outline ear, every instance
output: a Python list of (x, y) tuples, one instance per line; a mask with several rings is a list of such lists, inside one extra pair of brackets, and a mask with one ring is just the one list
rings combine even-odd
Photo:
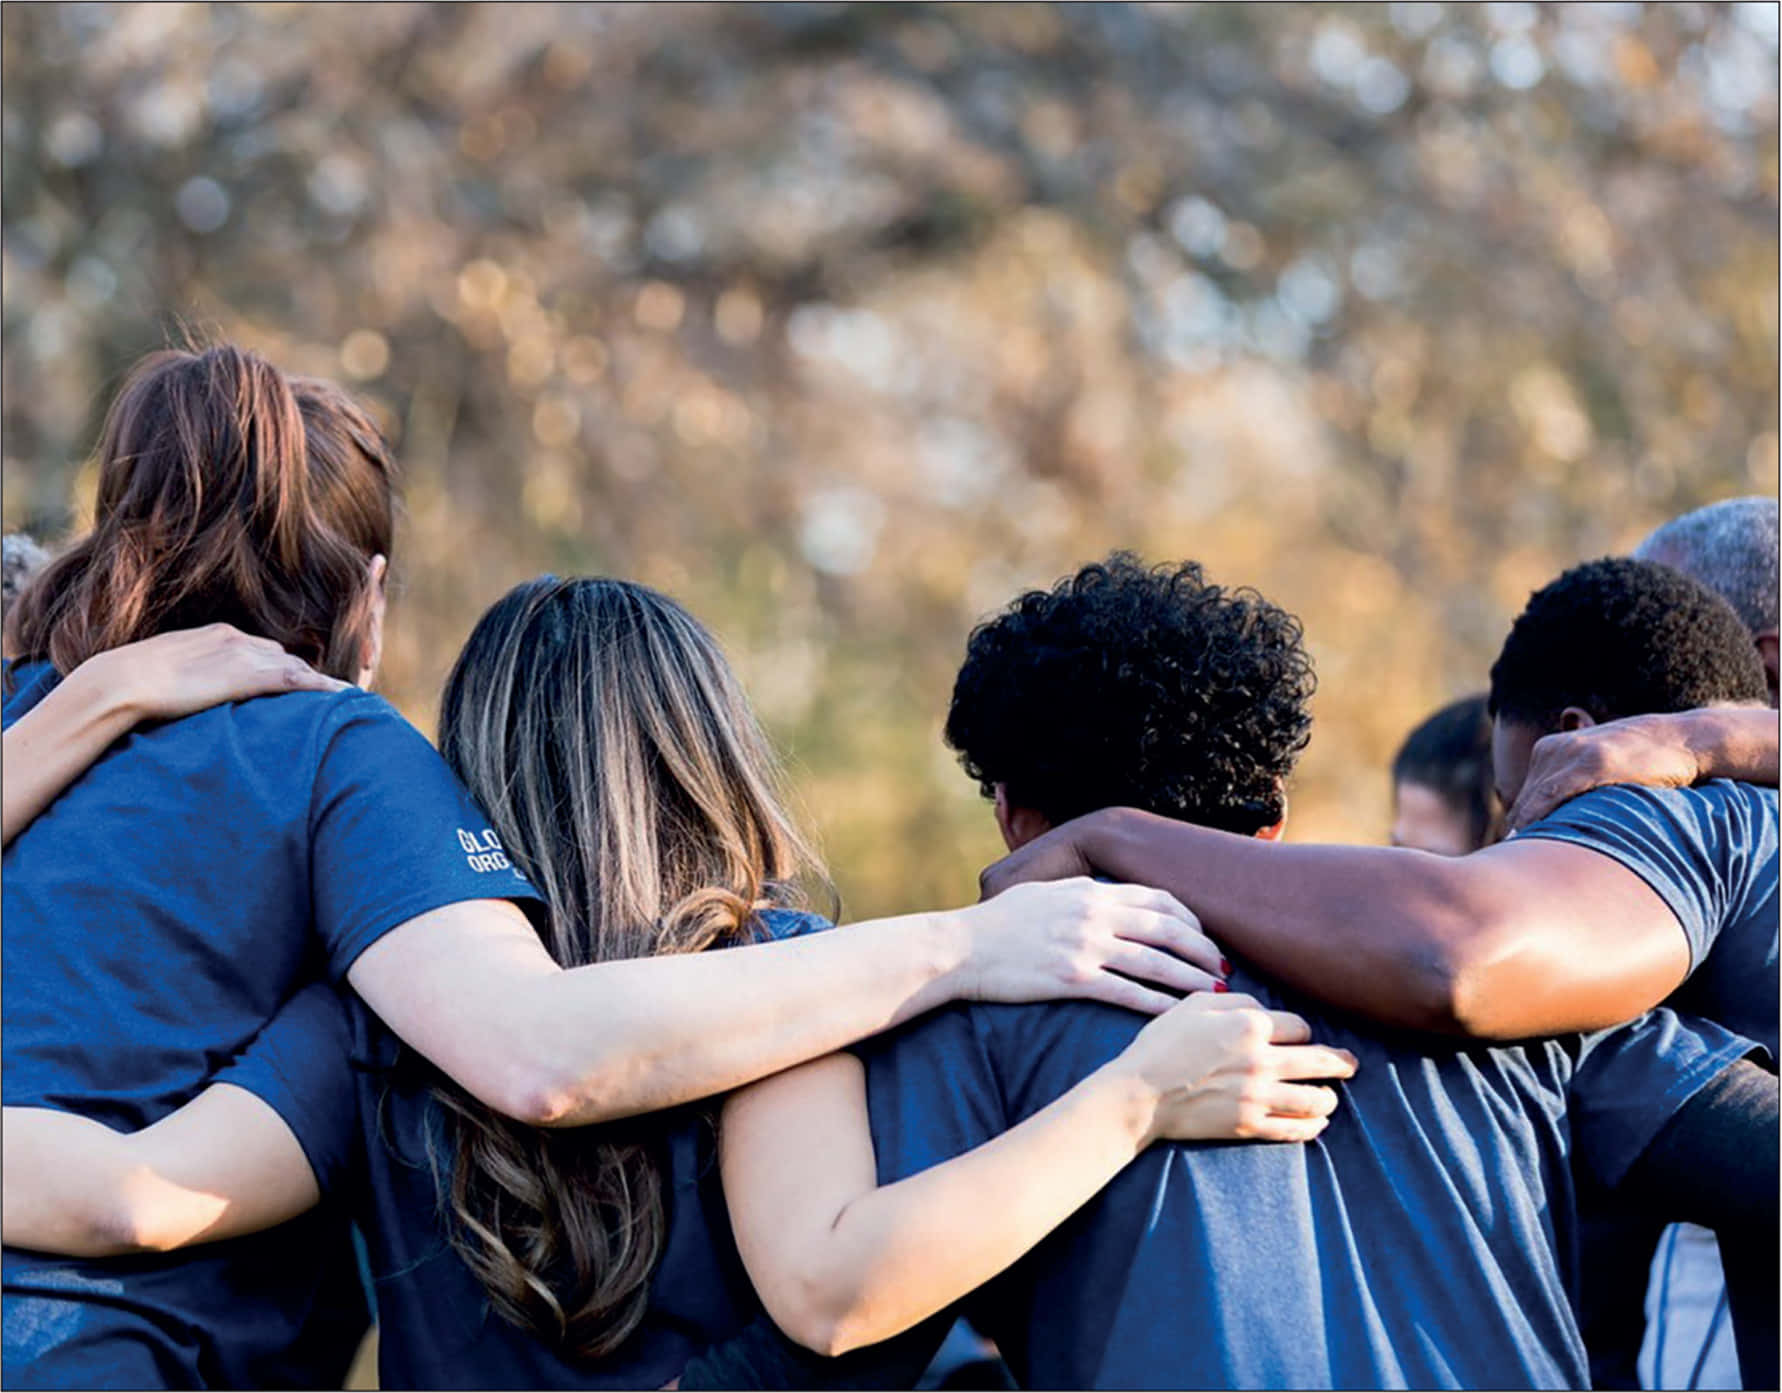
[(994, 807), (997, 823), (1006, 847), (1011, 852), (1051, 830), (1050, 821), (1033, 809), (1011, 804), (1007, 796), (1005, 785), (999, 783), (994, 786)]
[(1769, 694), (1769, 704), (1774, 709), (1778, 704), (1779, 657), (1778, 630), (1771, 629), (1758, 632), (1754, 637), (1754, 642), (1765, 670)]
[(369, 688), (381, 659), (384, 620), (387, 606), (387, 584), (388, 564), (385, 555), (378, 554), (373, 556), (368, 564), (368, 576), (372, 591), (369, 628), (361, 650), (361, 668), (356, 685)]
[(1274, 824), (1257, 830), (1254, 835), (1258, 839), (1268, 841), (1279, 841), (1283, 837), (1289, 813), (1289, 805), (1287, 796), (1283, 788), (1281, 792), (1281, 816)]
[(1018, 845), (1010, 824), (1009, 806), (1005, 785), (998, 783), (994, 785), (993, 809), (998, 828), (1007, 849), (1012, 852)]
[(1594, 726), (1597, 722), (1587, 711), (1577, 707), (1567, 707), (1561, 714), (1559, 729), (1563, 731), (1572, 731)]

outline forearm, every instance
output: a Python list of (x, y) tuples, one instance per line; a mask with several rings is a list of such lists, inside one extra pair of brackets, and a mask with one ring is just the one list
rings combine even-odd
[(1104, 873), (1169, 889), (1197, 912), (1210, 935), (1307, 994), (1391, 1025), (1479, 1038), (1508, 1039), (1592, 1029), (1627, 1021), (1662, 1000), (1688, 970), (1687, 943), (1669, 910), (1641, 880), (1594, 852), (1523, 839), (1465, 857), (1443, 857), (1408, 849), (1274, 844), (1212, 831), (1127, 809), (1086, 819), (1083, 852)]
[[(668, 956), (595, 965), (540, 985), (535, 1039), (560, 1051), (555, 1065), (563, 1092), (548, 1120), (555, 1125), (574, 1125), (647, 1112), (722, 1093), (843, 1047), (926, 1012), (960, 994), (954, 974), (964, 961), (963, 937), (952, 916), (942, 913), (873, 921), (788, 941), (706, 954)], [(588, 1030), (595, 1009), (605, 1014), (596, 1031)]]
[(888, 1339), (952, 1304), (1013, 1264), (1103, 1188), (1146, 1145), (1155, 1100), (1135, 1074), (1116, 1060), (1013, 1129), (966, 1154), (896, 1183), (867, 1191), (847, 1203), (825, 1228), (808, 1236), (801, 1284), (807, 1295), (801, 1332), (816, 1340), (821, 1353), (837, 1355)]
[(279, 1114), (260, 1097), (227, 1083), (217, 1084), (155, 1124), (133, 1133), (117, 1132), (93, 1120), (47, 1108), (4, 1109), (4, 1242), (84, 1258), (173, 1249), (259, 1231), (304, 1212), (319, 1200), (317, 1184), (301, 1146)]
[(506, 938), (491, 943), (488, 916), (453, 907), (405, 924), (365, 952), (348, 975), (354, 987), (399, 1036), (490, 1106), (533, 1125), (572, 1126), (645, 1113), (724, 1092), (832, 1052), (963, 994), (970, 942), (959, 916), (945, 912), (875, 921), (796, 939), (717, 952), (598, 963), (566, 971), (556, 968), (516, 909), (508, 908)]
[(1130, 810), (1115, 810), (1085, 819), (1082, 846), (1086, 856), (1102, 873), (1170, 890), (1196, 911), (1209, 935), (1271, 973), (1309, 994), (1400, 1027), (1446, 1031), (1455, 1029), (1451, 968), (1456, 944), (1480, 926), (1443, 884), (1444, 859), (1405, 849), (1285, 845), (1215, 831)]
[(1721, 778), (1773, 787), (1778, 784), (1778, 714), (1773, 709), (1753, 707), (1711, 707), (1651, 719), (1676, 722), (1686, 744), (1695, 758), (1703, 780)]
[(0, 829), (0, 844), (7, 844), (135, 723), (136, 714), (99, 672), (96, 659), (77, 670), (4, 732), (3, 825)]
[(1619, 1191), (1623, 1201), (1636, 1212), (1699, 1223), (1714, 1230), (1720, 1246), (1744, 1385), (1752, 1389), (1777, 1385), (1778, 1242), (1777, 1165), (1778, 1089), (1776, 1075), (1746, 1059), (1733, 1065), (1684, 1104), (1630, 1170)]
[(130, 1167), (123, 1136), (91, 1120), (49, 1109), (4, 1109), (4, 1158), (3, 1215), (0, 1219), (5, 1244), (78, 1257), (98, 1257), (140, 1251), (119, 1202)]

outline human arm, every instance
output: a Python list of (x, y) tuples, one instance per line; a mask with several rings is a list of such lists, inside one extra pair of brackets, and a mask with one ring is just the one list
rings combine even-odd
[(36, 1107), (4, 1108), (4, 1242), (80, 1257), (167, 1250), (239, 1236), (291, 1219), (342, 1187), (356, 1155), (357, 1111), (351, 1005), (331, 988), (319, 982), (299, 990), (195, 1098), (148, 1126), (128, 1133), (73, 1114)]
[(78, 1257), (101, 1257), (172, 1249), (234, 1237), (270, 1227), (310, 1209), (321, 1195), (303, 1148), (279, 1113), (252, 1092), (220, 1082), (157, 1123), (129, 1134), (85, 1118), (51, 1109), (7, 1107), (0, 1111), (4, 1148), (3, 1227), (5, 1244)]
[[(738, 1249), (767, 1311), (791, 1338), (823, 1355), (837, 1355), (894, 1336), (959, 1299), (1012, 1264), (1098, 1191), (1155, 1138), (1306, 1141), (1323, 1129), (1336, 1101), (1334, 1092), (1291, 1080), (1348, 1077), (1355, 1061), (1345, 1053), (1307, 1044), (1306, 1022), (1287, 1012), (1264, 1012), (1246, 997), (1190, 997), (1148, 1025), (1122, 1053), (1026, 1120), (1004, 1132), (996, 1103), (979, 1096), (957, 1135), (982, 1143), (905, 1179), (879, 1186), (862, 1063), (851, 1055), (836, 1055), (762, 1082), (726, 1102), (721, 1137), (723, 1177)], [(969, 1024), (957, 1014), (920, 1027), (960, 1038), (950, 1054), (971, 1089), (991, 1071), (972, 1069)]]
[(1567, 800), (1596, 788), (1623, 783), (1675, 788), (1721, 778), (1775, 787), (1778, 782), (1778, 715), (1773, 709), (1748, 706), (1718, 706), (1673, 713), (1641, 715), (1547, 735), (1534, 743), (1528, 774), (1505, 823), (1509, 830), (1518, 831), (1543, 818)]
[(1671, 907), (1642, 878), (1610, 857), (1582, 847), (1520, 837), (1465, 857), (1444, 857), (1408, 849), (1280, 844), (1218, 832), (1127, 808), (1097, 812), (1049, 832), (984, 871), (984, 890), (993, 896), (1025, 881), (1093, 871), (1166, 889), (1192, 906), (1212, 935), (1303, 992), (1393, 1025), (1480, 1038), (1509, 1039), (1598, 1028), (1632, 1018), (1669, 995), (1691, 968), (1690, 946)]
[(1634, 1211), (1699, 1224), (1714, 1231), (1721, 1251), (1743, 1385), (1752, 1389), (1778, 1386), (1779, 1255), (1777, 1238), (1778, 1088), (1776, 1075), (1748, 1059), (1735, 1062), (1685, 1104), (1632, 1167), (1617, 1193)]
[(320, 673), (270, 640), (249, 636), (223, 623), (197, 629), (172, 631), (101, 653), (81, 664), (4, 733), (4, 801), (0, 845), (7, 845), (117, 740), (143, 721), (172, 719), (225, 702), (294, 690), (337, 690), (347, 685)]
[(1084, 881), (1030, 889), (1008, 902), (866, 922), (807, 937), (711, 953), (604, 962), (568, 970), (558, 967), (517, 907), (497, 901), (467, 901), (428, 912), (384, 935), (353, 962), (347, 980), (392, 1030), (492, 1108), (535, 1125), (574, 1125), (648, 1112), (732, 1089), (833, 1051), (955, 999), (1019, 1001), (1079, 996), (1156, 1014), (1176, 999), (1119, 974), (1135, 974), (1177, 991), (1204, 990), (1217, 981), (1218, 952), (1172, 897), (1142, 888)]

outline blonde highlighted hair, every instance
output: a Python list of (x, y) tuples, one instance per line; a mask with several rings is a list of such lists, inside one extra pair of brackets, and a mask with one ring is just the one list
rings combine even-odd
[[(448, 678), (441, 711), (440, 750), (482, 805), (510, 855), (548, 902), (546, 945), (563, 967), (749, 942), (760, 935), (759, 912), (802, 903), (800, 884), (821, 871), (814, 849), (785, 809), (775, 754), (713, 637), (680, 605), (647, 587), (613, 580), (544, 577), (513, 589), (481, 619)], [(434, 1093), (446, 1106), (454, 1153), (447, 1187), (455, 1246), (506, 1318), (576, 1357), (598, 1358), (616, 1349), (641, 1321), (668, 1229), (659, 1158), (661, 1120), (646, 1118), (565, 1132), (534, 1130), (494, 1113), (453, 1085), (440, 1080)]]

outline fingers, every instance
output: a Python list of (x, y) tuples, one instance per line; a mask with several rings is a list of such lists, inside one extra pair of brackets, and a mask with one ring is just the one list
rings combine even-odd
[(1216, 974), (1145, 944), (1116, 939), (1108, 953), (1105, 965), (1129, 976), (1162, 986), (1181, 994), (1209, 991), (1222, 984), (1223, 979)]
[(1199, 926), (1199, 918), (1170, 892), (1143, 885), (1119, 882), (1092, 882), (1100, 887), (1099, 892), (1109, 899), (1132, 908), (1146, 910)]
[(1569, 775), (1557, 776), (1549, 779), (1529, 780), (1506, 816), (1506, 828), (1510, 831), (1519, 831), (1546, 816), (1572, 798), (1601, 786), (1601, 782), (1571, 771)]
[(1094, 974), (1087, 980), (1078, 985), (1076, 993), (1081, 998), (1100, 1001), (1149, 1015), (1159, 1015), (1180, 1004), (1177, 997), (1103, 970)]
[[(1211, 1011), (1247, 1011), (1266, 1018), (1267, 1030), (1257, 1029), (1256, 1036), (1258, 1043), (1271, 1043), (1278, 1046), (1296, 1046), (1309, 1041), (1311, 1034), (1309, 1023), (1295, 1012), (1265, 1008), (1253, 997), (1243, 992), (1193, 998), (1199, 1009)], [(1320, 1076), (1293, 1074), (1282, 1077), (1311, 1077)]]
[(1229, 971), (1220, 949), (1198, 926), (1198, 921), (1181, 919), (1154, 912), (1133, 911), (1123, 917), (1113, 931), (1118, 940), (1143, 945), (1194, 965), (1210, 976), (1223, 979)]
[(1334, 1089), (1301, 1084), (1277, 1083), (1269, 1087), (1262, 1099), (1270, 1117), (1309, 1119), (1327, 1118), (1333, 1114), (1338, 1104), (1338, 1095)]
[(1353, 1077), (1359, 1065), (1356, 1057), (1346, 1050), (1326, 1046), (1301, 1044), (1276, 1046), (1270, 1053), (1272, 1070), (1279, 1079), (1343, 1079)]
[(1244, 1139), (1271, 1142), (1299, 1143), (1313, 1141), (1329, 1126), (1329, 1117), (1305, 1118), (1269, 1116), (1244, 1129)]
[(320, 672), (298, 659), (286, 656), (284, 663), (284, 687), (289, 690), (339, 691), (348, 689), (352, 684)]

